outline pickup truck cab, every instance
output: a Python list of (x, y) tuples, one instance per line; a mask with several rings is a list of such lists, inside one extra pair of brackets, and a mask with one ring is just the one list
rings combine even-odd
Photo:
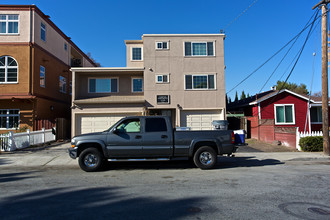
[(165, 116), (133, 116), (121, 119), (107, 130), (102, 132), (78, 135), (72, 138), (71, 145), (69, 152), (70, 157), (74, 159), (78, 158), (79, 165), (83, 171), (95, 171), (101, 168), (105, 160), (113, 161), (142, 160), (168, 160), (179, 157), (186, 158), (192, 158), (196, 166), (202, 169), (210, 169), (217, 163), (217, 155), (231, 154), (237, 150), (234, 144), (234, 135), (232, 131), (226, 130), (192, 131), (176, 131), (172, 126), (170, 118)]

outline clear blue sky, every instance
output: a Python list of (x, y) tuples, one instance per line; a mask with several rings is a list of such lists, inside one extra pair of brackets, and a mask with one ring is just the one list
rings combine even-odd
[[(197, 0), (176, 0), (158, 1), (152, 0), (136, 1), (124, 0), (118, 1), (96, 0), (92, 1), (82, 0), (77, 1), (69, 0), (2, 0), (0, 4), (34, 4), (42, 10), (45, 14), (50, 16), (52, 21), (86, 53), (90, 52), (95, 60), (105, 67), (122, 67), (126, 65), (126, 52), (124, 40), (130, 40), (141, 39), (142, 34), (181, 33), (218, 33), (254, 2), (256, 0)], [(314, 12), (312, 8), (319, 0), (259, 0), (225, 30), (226, 37), (225, 41), (226, 91), (231, 90), (239, 82), (257, 68), (303, 29), (305, 25)], [(302, 46), (307, 34), (307, 30), (299, 39), (278, 70), (262, 90), (262, 87), (286, 52), (287, 48), (251, 77), (228, 95), (233, 99), (237, 90), (239, 97), (243, 90), (253, 96), (261, 90), (266, 91), (280, 79), (284, 81), (291, 69), (287, 70), (289, 65)], [(321, 90), (321, 49), (320, 23), (317, 27), (310, 38), (300, 59), (289, 80), (297, 84), (304, 83), (310, 90), (314, 63), (315, 71), (312, 88), (312, 94)], [(315, 63), (313, 56), (314, 51), (316, 52)]]

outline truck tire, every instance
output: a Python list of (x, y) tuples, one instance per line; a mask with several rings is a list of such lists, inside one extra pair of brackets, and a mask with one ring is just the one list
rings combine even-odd
[(79, 165), (81, 169), (87, 172), (93, 172), (99, 170), (102, 166), (104, 162), (104, 159), (102, 155), (96, 148), (91, 147), (82, 151), (79, 157)]
[(193, 158), (195, 165), (201, 169), (210, 169), (214, 167), (217, 162), (217, 155), (214, 149), (208, 146), (205, 146), (198, 148), (194, 155)]

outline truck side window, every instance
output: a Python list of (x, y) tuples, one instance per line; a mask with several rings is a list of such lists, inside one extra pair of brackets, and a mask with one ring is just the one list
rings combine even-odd
[(119, 125), (117, 126), (117, 130), (120, 132), (127, 133), (140, 132), (140, 120), (138, 119), (129, 119), (124, 121)]
[(167, 130), (166, 122), (164, 118), (146, 118), (146, 132), (166, 132)]

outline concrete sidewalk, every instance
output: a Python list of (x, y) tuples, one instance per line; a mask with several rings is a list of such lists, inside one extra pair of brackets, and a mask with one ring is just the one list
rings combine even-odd
[[(69, 157), (67, 149), (70, 148), (70, 143), (55, 143), (47, 147), (39, 149), (29, 149), (18, 151), (11, 153), (4, 153), (0, 154), (0, 168), (11, 167), (30, 167), (65, 166), (78, 166), (78, 159), (74, 160)], [(277, 160), (281, 162), (292, 161), (308, 161), (321, 160), (330, 161), (330, 157), (325, 155), (320, 152), (315, 153), (313, 152), (237, 152), (235, 154), (236, 158), (243, 157), (251, 158), (259, 160), (265, 160), (270, 159)], [(220, 157), (219, 161), (222, 159)]]
[(70, 143), (55, 143), (47, 147), (35, 149), (31, 148), (32, 149), (26, 149), (9, 153), (3, 152), (0, 155), (0, 168), (9, 167), (34, 167), (55, 166), (69, 166), (74, 165), (74, 166), (78, 165), (77, 160), (74, 160), (69, 157), (67, 149), (71, 147)]

